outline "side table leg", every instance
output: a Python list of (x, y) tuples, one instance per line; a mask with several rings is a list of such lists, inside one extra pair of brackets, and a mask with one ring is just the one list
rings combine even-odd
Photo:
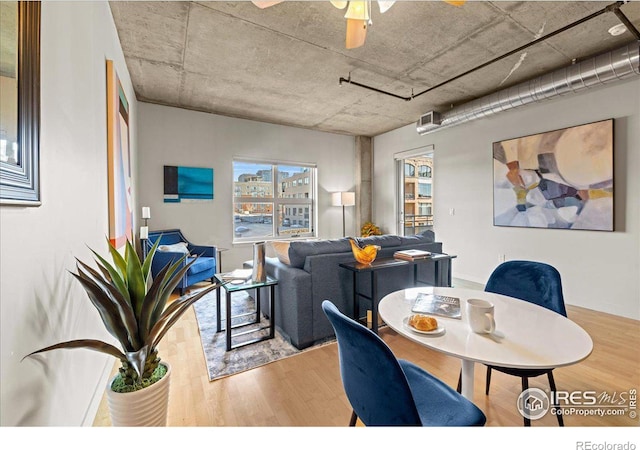
[(271, 285), (270, 290), (270, 332), (269, 337), (274, 339), (275, 335), (275, 285)]
[(229, 351), (231, 350), (231, 334), (232, 330), (231, 317), (231, 292), (226, 292), (226, 323), (225, 327), (226, 331), (226, 350)]
[(375, 270), (371, 272), (372, 274), (371, 294), (372, 302), (372, 331), (376, 334), (378, 334), (378, 313), (377, 282), (377, 274)]
[(217, 287), (216, 290), (216, 331), (219, 332), (221, 331), (221, 300), (220, 296), (221, 294), (220, 290), (221, 291), (220, 287)]
[(443, 286), (442, 282), (441, 281), (441, 270), (440, 263), (441, 265), (441, 260), (437, 259), (436, 261), (435, 259), (434, 275), (435, 281), (434, 279), (435, 286)]
[(357, 274), (354, 270), (352, 277), (353, 281), (353, 318), (355, 321), (359, 321), (360, 317), (359, 316), (359, 304), (357, 292)]
[(260, 323), (261, 317), (261, 290), (260, 288), (256, 288), (256, 317), (254, 323)]

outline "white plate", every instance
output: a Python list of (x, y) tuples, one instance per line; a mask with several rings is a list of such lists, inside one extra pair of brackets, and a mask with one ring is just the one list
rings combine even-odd
[(440, 324), (438, 324), (438, 327), (434, 330), (429, 331), (425, 331), (419, 330), (413, 327), (408, 323), (409, 319), (409, 317), (405, 317), (403, 320), (403, 324), (405, 328), (413, 332), (426, 335), (438, 335), (444, 332), (445, 328)]

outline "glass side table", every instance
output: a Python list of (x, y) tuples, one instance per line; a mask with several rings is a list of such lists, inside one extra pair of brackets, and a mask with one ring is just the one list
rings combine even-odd
[[(216, 320), (217, 332), (222, 331), (222, 320), (220, 312), (221, 308), (221, 287), (226, 291), (225, 313), (226, 349), (228, 351), (258, 342), (274, 338), (275, 334), (275, 287), (279, 282), (275, 279), (268, 276), (265, 282), (254, 283), (250, 278), (240, 283), (233, 283), (223, 279), (224, 273), (214, 274), (217, 282), (224, 283), (216, 289), (217, 296), (216, 300), (217, 316)], [(250, 312), (234, 316), (231, 315), (232, 303), (232, 293), (237, 292), (250, 290), (255, 289), (255, 311)], [(268, 326), (264, 326), (232, 334), (232, 330), (241, 327), (252, 324), (260, 324), (261, 319), (260, 300), (260, 287), (270, 287), (270, 313)], [(232, 338), (238, 336), (257, 332), (264, 329), (269, 329), (268, 335), (261, 336), (256, 338), (236, 345), (232, 345)], [(235, 325), (231, 325), (232, 319), (239, 317), (251, 316), (255, 315), (255, 319), (241, 322)]]

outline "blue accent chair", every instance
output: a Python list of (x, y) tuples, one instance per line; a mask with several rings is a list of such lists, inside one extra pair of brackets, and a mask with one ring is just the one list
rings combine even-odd
[[(567, 316), (563, 295), (561, 277), (558, 271), (553, 267), (545, 263), (530, 261), (515, 260), (500, 264), (491, 274), (485, 287), (485, 291), (505, 295), (527, 301), (546, 308), (563, 316)], [(487, 366), (485, 394), (489, 394), (492, 369), (521, 378), (522, 390), (528, 389), (528, 378), (535, 377), (546, 374), (552, 391), (556, 391), (555, 382), (553, 376), (552, 369), (526, 369), (508, 368), (493, 366)], [(563, 417), (558, 413), (557, 418), (560, 426), (563, 426)], [(524, 426), (530, 426), (530, 420), (524, 417)]]
[[(169, 230), (150, 231), (148, 240), (142, 242), (145, 256), (158, 239), (161, 245), (173, 245), (182, 242), (186, 243), (190, 255), (183, 261), (183, 266), (191, 262), (198, 255), (198, 260), (191, 266), (177, 287), (180, 291), (180, 295), (184, 295), (187, 288), (195, 284), (210, 279), (213, 284), (217, 265), (217, 250), (215, 246), (205, 246), (195, 245), (188, 241), (179, 229), (167, 229)], [(152, 262), (151, 271), (153, 278), (165, 266), (171, 262), (176, 261), (182, 257), (184, 253), (170, 251), (160, 251), (160, 247), (156, 252)]]
[(355, 426), (358, 417), (367, 426), (483, 426), (487, 419), (480, 409), (453, 389), (418, 366), (408, 361), (396, 358), (385, 342), (369, 329), (340, 312), (332, 302), (326, 300), (322, 302), (322, 309), (335, 330), (339, 352), (340, 371), (345, 391), (353, 410), (349, 426)]

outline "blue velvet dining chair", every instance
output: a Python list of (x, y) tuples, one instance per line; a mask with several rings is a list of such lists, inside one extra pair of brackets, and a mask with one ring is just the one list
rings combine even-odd
[[(485, 287), (485, 291), (505, 295), (523, 300), (546, 308), (566, 317), (567, 315), (564, 300), (560, 273), (552, 266), (542, 262), (518, 260), (501, 263), (491, 274)], [(487, 366), (485, 394), (489, 394), (492, 370), (494, 370), (521, 378), (522, 390), (528, 389), (528, 379), (546, 374), (552, 391), (556, 392), (556, 387), (552, 369), (523, 369)], [(558, 413), (557, 418), (560, 426), (564, 426), (562, 416)], [(525, 426), (530, 426), (530, 420), (525, 417), (524, 422)], [(460, 390), (460, 381), (457, 389)]]
[(365, 426), (483, 426), (487, 419), (480, 409), (453, 389), (420, 367), (408, 361), (396, 358), (385, 342), (369, 329), (340, 312), (332, 302), (325, 300), (322, 304), (323, 310), (334, 328), (338, 346), (341, 377), (345, 391), (353, 410), (349, 426), (355, 426), (358, 417)]

